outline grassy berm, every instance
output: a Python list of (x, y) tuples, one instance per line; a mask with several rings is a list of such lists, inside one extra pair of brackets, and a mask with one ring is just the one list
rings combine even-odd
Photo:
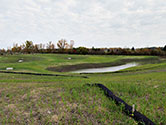
[[(87, 83), (101, 83), (108, 87), (115, 95), (121, 98), (130, 105), (135, 104), (138, 111), (145, 115), (157, 124), (164, 125), (166, 124), (166, 60), (165, 58), (149, 56), (110, 56), (112, 55), (104, 56), (70, 55), (42, 54), (35, 55), (22, 55), (0, 56), (0, 70), (4, 71), (8, 67), (13, 67), (15, 72), (20, 71), (25, 72), (45, 73), (67, 75), (72, 75), (75, 77), (55, 76), (39, 76), (15, 74), (8, 74), (0, 73), (0, 124), (29, 124), (36, 125), (40, 124), (44, 125), (59, 124), (97, 124), (120, 125), (118, 124), (127, 125), (139, 124), (134, 120), (126, 115), (122, 112), (122, 107), (117, 106), (114, 101), (108, 99), (99, 88), (86, 86)], [(93, 63), (108, 66), (119, 64), (122, 64), (135, 61), (133, 62), (139, 62), (140, 65), (114, 73), (82, 74), (76, 74), (69, 72), (60, 72), (48, 70), (48, 67), (53, 67), (59, 69), (56, 67), (71, 67), (68, 65), (88, 64), (88, 65)], [(23, 59), (23, 63), (18, 63), (18, 59)], [(84, 78), (79, 76), (86, 76), (89, 78)]]

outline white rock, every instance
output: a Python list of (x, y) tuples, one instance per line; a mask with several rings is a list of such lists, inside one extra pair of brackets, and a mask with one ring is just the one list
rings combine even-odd
[(8, 68), (5, 69), (7, 70), (13, 70), (13, 68), (12, 67), (8, 67)]
[(21, 63), (24, 61), (22, 60), (17, 61), (20, 63)]
[(52, 114), (51, 113), (48, 109), (48, 114)]
[(69, 57), (68, 59), (71, 60), (73, 58)]

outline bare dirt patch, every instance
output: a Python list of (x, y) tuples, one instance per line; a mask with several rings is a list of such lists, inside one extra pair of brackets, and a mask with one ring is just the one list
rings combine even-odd
[(79, 70), (83, 69), (94, 68), (100, 68), (114, 66), (122, 65), (130, 62), (142, 62), (146, 63), (144, 62), (148, 63), (147, 62), (151, 63), (158, 62), (159, 60), (158, 58), (154, 59), (153, 57), (153, 59), (149, 58), (144, 58), (142, 59), (122, 59), (114, 62), (102, 63), (87, 63), (72, 65), (67, 65), (54, 67), (50, 67), (46, 68), (46, 70), (58, 72), (66, 72)]

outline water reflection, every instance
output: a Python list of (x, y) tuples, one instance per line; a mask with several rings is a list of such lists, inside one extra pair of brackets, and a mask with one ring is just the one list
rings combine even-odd
[(131, 67), (137, 66), (139, 64), (137, 63), (126, 63), (128, 64), (117, 66), (107, 67), (101, 68), (97, 68), (83, 69), (71, 72), (74, 73), (98, 73), (109, 72), (113, 72), (117, 71)]

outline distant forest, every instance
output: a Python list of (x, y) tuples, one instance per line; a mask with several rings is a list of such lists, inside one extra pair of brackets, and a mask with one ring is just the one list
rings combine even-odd
[(69, 44), (65, 39), (62, 39), (57, 42), (57, 45), (51, 42), (49, 42), (46, 44), (35, 44), (31, 41), (27, 41), (23, 44), (22, 45), (14, 44), (13, 47), (9, 48), (6, 50), (4, 49), (0, 49), (0, 55), (11, 54), (28, 54), (43, 53), (47, 53), (72, 54), (81, 54), (100, 55), (151, 55), (162, 56), (166, 56), (166, 45), (163, 47), (157, 47), (139, 48), (133, 48), (135, 47), (129, 48), (99, 48), (91, 47), (93, 48), (79, 47), (75, 48), (74, 46), (74, 42), (72, 39)]

